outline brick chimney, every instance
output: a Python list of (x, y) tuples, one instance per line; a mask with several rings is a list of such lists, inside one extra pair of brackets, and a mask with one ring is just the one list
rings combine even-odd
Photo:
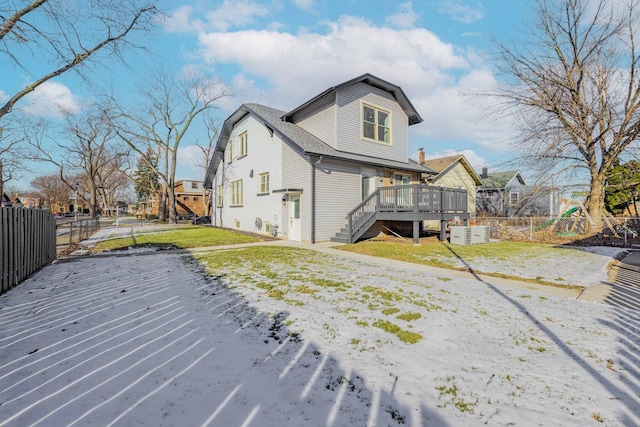
[(420, 148), (418, 151), (418, 162), (421, 166), (422, 165), (425, 163), (425, 153), (423, 148)]

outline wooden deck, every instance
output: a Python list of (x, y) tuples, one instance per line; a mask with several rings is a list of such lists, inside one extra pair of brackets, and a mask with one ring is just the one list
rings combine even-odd
[(348, 225), (333, 240), (354, 243), (378, 220), (413, 222), (414, 243), (418, 242), (420, 223), (425, 220), (441, 220), (441, 240), (444, 239), (444, 232), (446, 225), (446, 221), (457, 219), (468, 220), (470, 216), (467, 205), (467, 190), (422, 185), (405, 185), (379, 188), (351, 211), (347, 215)]

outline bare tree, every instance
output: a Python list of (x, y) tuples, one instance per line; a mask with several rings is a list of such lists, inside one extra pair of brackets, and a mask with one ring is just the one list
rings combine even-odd
[(64, 211), (68, 208), (69, 194), (69, 189), (67, 185), (60, 180), (59, 176), (55, 174), (39, 176), (33, 179), (30, 184), (39, 198), (43, 200), (45, 206), (49, 206), (52, 212), (60, 212)]
[(8, 171), (16, 157), (17, 142), (13, 140), (8, 141), (3, 138), (2, 131), (8, 125), (5, 117), (20, 100), (44, 83), (72, 70), (84, 78), (88, 75), (87, 65), (96, 58), (98, 53), (103, 53), (110, 58), (122, 58), (123, 48), (133, 45), (131, 40), (135, 33), (148, 30), (153, 23), (157, 12), (155, 5), (158, 0), (89, 0), (72, 2), (63, 0), (0, 1), (0, 62), (3, 72), (8, 72), (11, 68), (23, 70), (32, 80), (8, 95), (8, 99), (0, 104), (0, 178), (0, 194), (3, 182), (13, 177)]
[(640, 55), (636, 48), (636, 32), (640, 23), (637, 0), (536, 0), (534, 26), (525, 34), (526, 39), (508, 44), (497, 43), (499, 50), (499, 66), (506, 78), (505, 84), (491, 95), (501, 100), (501, 112), (512, 114), (519, 123), (521, 132), (517, 142), (517, 150), (526, 152), (537, 163), (548, 162), (554, 170), (573, 171), (577, 168), (587, 171), (589, 194), (586, 205), (589, 214), (595, 219), (603, 215), (605, 174), (615, 160), (632, 146), (640, 134)]
[[(217, 123), (210, 117), (205, 118), (205, 124), (207, 131), (207, 137), (205, 142), (200, 142), (198, 139), (194, 145), (201, 151), (202, 155), (200, 158), (202, 160), (195, 165), (201, 167), (203, 171), (202, 177), (204, 182), (205, 180), (207, 171), (210, 161), (214, 155), (215, 145), (217, 141), (219, 133), (219, 129)], [(203, 212), (207, 215), (211, 215), (212, 201), (212, 190), (203, 187), (202, 202), (203, 200)]]
[(193, 125), (195, 119), (215, 108), (217, 101), (228, 94), (228, 88), (218, 81), (207, 79), (201, 76), (173, 79), (164, 74), (155, 76), (154, 85), (141, 96), (146, 103), (138, 107), (135, 113), (113, 100), (112, 118), (117, 135), (145, 162), (145, 155), (149, 149), (157, 154), (161, 160), (159, 166), (147, 161), (147, 166), (158, 174), (162, 182), (162, 191), (163, 199), (160, 210), (161, 220), (166, 219), (163, 206), (168, 205), (169, 222), (177, 223), (175, 190), (174, 186), (178, 148)]
[[(31, 143), (38, 151), (38, 159), (56, 165), (59, 171), (60, 180), (66, 184), (68, 188), (74, 191), (79, 187), (84, 201), (88, 203), (91, 217), (95, 217), (98, 211), (98, 194), (102, 195), (103, 203), (106, 195), (110, 192), (109, 186), (116, 183), (120, 186), (122, 181), (115, 178), (122, 175), (121, 168), (129, 151), (116, 140), (114, 130), (102, 109), (95, 107), (84, 110), (81, 114), (66, 117), (65, 133), (69, 138), (69, 142), (52, 141), (46, 134), (46, 129), (37, 133), (33, 130), (29, 132)], [(52, 145), (58, 146), (58, 150), (51, 150)]]

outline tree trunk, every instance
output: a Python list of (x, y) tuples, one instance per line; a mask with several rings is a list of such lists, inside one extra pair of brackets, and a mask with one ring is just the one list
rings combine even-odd
[(602, 228), (602, 219), (604, 208), (604, 193), (603, 180), (598, 176), (592, 176), (589, 194), (585, 206), (589, 215), (590, 215), (595, 224), (590, 224), (590, 231), (593, 233), (600, 231)]

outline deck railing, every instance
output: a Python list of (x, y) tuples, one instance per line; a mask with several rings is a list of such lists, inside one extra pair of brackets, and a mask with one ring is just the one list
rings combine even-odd
[(467, 190), (414, 184), (412, 185), (385, 187), (379, 188), (347, 214), (350, 244), (363, 234), (375, 221), (378, 213), (438, 213), (447, 214), (467, 212)]

